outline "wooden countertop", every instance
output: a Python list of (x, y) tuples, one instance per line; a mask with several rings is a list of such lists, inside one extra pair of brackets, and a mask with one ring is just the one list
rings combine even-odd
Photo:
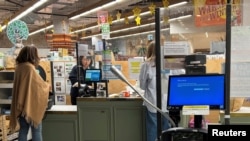
[[(250, 107), (241, 107), (239, 111), (235, 112), (230, 112), (230, 116), (233, 117), (250, 117)], [(221, 114), (224, 114), (224, 111), (220, 111)]]

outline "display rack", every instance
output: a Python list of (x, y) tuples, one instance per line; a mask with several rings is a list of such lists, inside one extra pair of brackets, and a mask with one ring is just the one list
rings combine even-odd
[(51, 47), (51, 51), (59, 51), (61, 48), (62, 52), (61, 50), (62, 54), (62, 56), (64, 56), (63, 54), (69, 54), (67, 53), (71, 54), (74, 50), (76, 41), (75, 38), (76, 36), (75, 35), (67, 34), (47, 34), (46, 37), (47, 41)]
[(14, 75), (14, 70), (4, 70), (0, 71), (0, 90), (1, 88), (0, 93), (0, 110), (1, 114), (4, 114), (5, 115), (10, 113), (11, 97), (13, 85)]
[(8, 117), (10, 113), (11, 97), (12, 92), (14, 75), (14, 71), (9, 71), (4, 70), (0, 71), (0, 108), (1, 113), (0, 116), (0, 140), (2, 141), (6, 141), (16, 139), (18, 135), (18, 132), (11, 134), (10, 135), (9, 126), (9, 121)]

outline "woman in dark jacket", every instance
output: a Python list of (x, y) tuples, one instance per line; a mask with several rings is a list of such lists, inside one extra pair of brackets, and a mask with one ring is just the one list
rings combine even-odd
[[(72, 105), (76, 105), (76, 98), (79, 96), (78, 91), (78, 83), (77, 74), (78, 68), (76, 64), (72, 69), (70, 73), (69, 74), (69, 78), (71, 82), (72, 86), (70, 91), (71, 99), (71, 103)], [(80, 59), (81, 60), (80, 65), (79, 72), (80, 76), (79, 79), (81, 83), (82, 84), (91, 85), (93, 84), (86, 84), (84, 78), (85, 70), (87, 69), (91, 69), (94, 67), (91, 67), (92, 63), (92, 59), (91, 56), (81, 56)]]

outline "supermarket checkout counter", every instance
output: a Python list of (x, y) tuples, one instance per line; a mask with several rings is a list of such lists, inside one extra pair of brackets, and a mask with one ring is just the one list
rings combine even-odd
[(144, 108), (142, 105), (143, 100), (139, 97), (116, 97), (112, 98), (108, 97), (81, 97), (77, 99), (77, 105), (54, 105), (50, 110), (46, 111), (45, 117), (43, 121), (43, 134), (44, 140), (49, 141), (53, 141), (57, 140), (64, 141), (89, 141), (87, 140), (96, 141), (129, 141), (127, 140), (145, 141), (145, 127)]
[(77, 111), (77, 106), (75, 105), (53, 105), (51, 109), (47, 111), (46, 112), (44, 118), (42, 122), (43, 134), (43, 140), (48, 141), (78, 141), (78, 130)]

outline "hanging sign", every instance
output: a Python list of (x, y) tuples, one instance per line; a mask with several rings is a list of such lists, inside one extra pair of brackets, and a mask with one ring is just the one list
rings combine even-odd
[(11, 43), (15, 45), (17, 42), (17, 40), (27, 40), (27, 39), (29, 35), (29, 31), (26, 23), (20, 20), (15, 20), (17, 21), (14, 21), (7, 26), (7, 34), (8, 38), (11, 42)]
[(104, 23), (106, 24), (102, 24), (101, 28), (102, 34), (102, 39), (106, 39), (110, 38), (110, 27), (108, 23)]
[(102, 39), (106, 39), (110, 38), (110, 26), (108, 22), (108, 11), (98, 11), (97, 13), (98, 21), (98, 25), (99, 23), (101, 27)]
[[(196, 26), (200, 27), (201, 26), (223, 25), (226, 23), (226, 7), (227, 1), (225, 0), (194, 0), (194, 8), (195, 22)], [(242, 6), (241, 8), (242, 3), (241, 0), (234, 0), (232, 4), (232, 26), (241, 25), (242, 23)]]

